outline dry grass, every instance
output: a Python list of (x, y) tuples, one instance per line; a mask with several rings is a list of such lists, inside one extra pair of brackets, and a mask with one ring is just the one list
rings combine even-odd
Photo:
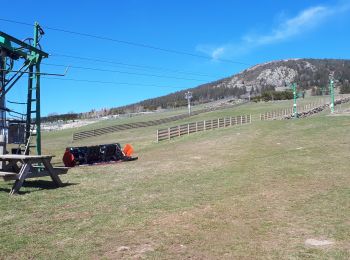
[[(119, 137), (123, 140), (134, 138), (140, 160), (132, 162), (72, 169), (63, 179), (73, 184), (59, 189), (48, 189), (44, 184), (29, 182), (21, 196), (9, 197), (6, 192), (10, 185), (0, 183), (0, 258), (14, 259), (31, 258), (99, 258), (116, 259), (123, 258), (184, 259), (348, 259), (350, 255), (350, 223), (348, 217), (350, 213), (350, 178), (348, 171), (350, 164), (348, 159), (350, 138), (347, 127), (348, 117), (335, 117), (319, 116), (306, 119), (283, 121), (259, 122), (244, 126), (200, 133), (157, 144), (147, 138), (153, 135), (153, 130), (144, 129), (144, 136), (137, 131)], [(332, 240), (334, 244), (327, 247), (310, 247), (303, 244), (308, 238)], [(61, 141), (51, 139), (53, 145)], [(109, 137), (117, 138), (118, 134)], [(90, 142), (102, 141), (97, 139)]]

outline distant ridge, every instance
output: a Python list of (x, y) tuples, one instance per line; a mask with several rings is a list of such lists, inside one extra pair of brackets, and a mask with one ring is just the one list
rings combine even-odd
[[(230, 77), (225, 78), (196, 87), (188, 90), (193, 92), (193, 102), (206, 102), (230, 96), (239, 96), (248, 92), (255, 95), (265, 89), (269, 89), (284, 90), (289, 87), (290, 83), (296, 82), (301, 89), (314, 89), (315, 93), (320, 92), (321, 87), (328, 87), (329, 73), (334, 73), (336, 87), (349, 86), (350, 74), (350, 60), (334, 59), (310, 59), (295, 58), (268, 62), (256, 65)], [(184, 94), (187, 90), (184, 90), (164, 96), (143, 101), (133, 105), (143, 106), (145, 108), (164, 107), (172, 107), (186, 104), (186, 100), (184, 100)]]
[(291, 59), (279, 60), (258, 64), (247, 69), (237, 74), (189, 89), (180, 91), (163, 96), (150, 99), (126, 106), (84, 113), (76, 114), (56, 115), (44, 118), (44, 121), (51, 121), (59, 119), (67, 120), (68, 119), (88, 118), (130, 112), (151, 111), (160, 108), (169, 108), (185, 106), (187, 102), (184, 97), (184, 93), (189, 90), (193, 93), (192, 103), (204, 103), (228, 97), (238, 97), (249, 92), (250, 94), (255, 95), (266, 89), (284, 90), (289, 88), (290, 83), (296, 82), (300, 88), (307, 90), (311, 89), (313, 94), (320, 94), (322, 88), (327, 89), (329, 77), (329, 73), (334, 73), (335, 85), (336, 88), (345, 88), (350, 89), (349, 81), (350, 79), (350, 60), (336, 59), (315, 59), (293, 58)]

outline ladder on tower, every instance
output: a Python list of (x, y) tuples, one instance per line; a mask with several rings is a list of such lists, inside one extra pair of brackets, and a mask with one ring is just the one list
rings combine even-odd
[[(37, 99), (33, 98), (33, 91), (35, 96), (37, 91), (36, 87), (32, 87), (28, 89), (27, 109), (26, 128), (25, 132), (26, 134), (26, 142), (23, 148), (22, 152), (27, 155), (31, 152), (31, 148), (37, 148), (37, 142), (35, 137), (37, 136), (38, 126), (38, 121), (40, 125), (40, 117), (38, 120), (38, 114), (36, 109), (38, 108), (37, 103)], [(35, 120), (33, 123), (32, 117), (33, 119), (33, 114), (35, 116)], [(36, 152), (38, 153), (38, 148)]]
[(20, 147), (22, 155), (23, 154), (28, 155), (30, 153), (30, 149), (32, 148), (36, 148), (37, 147), (36, 142), (34, 145), (33, 140), (34, 142), (33, 137), (36, 137), (37, 133), (36, 134), (35, 123), (33, 123), (31, 129), (30, 128), (28, 139), (27, 139), (25, 144), (21, 144), (23, 145)]

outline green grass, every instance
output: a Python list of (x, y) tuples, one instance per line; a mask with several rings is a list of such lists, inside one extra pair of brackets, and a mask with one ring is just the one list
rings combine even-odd
[[(69, 129), (52, 132), (44, 132), (42, 136), (43, 148), (43, 153), (57, 155), (53, 162), (60, 162), (65, 148), (69, 146), (90, 145), (112, 142), (120, 142), (121, 144), (132, 143), (137, 150), (152, 146), (156, 139), (156, 130), (186, 123), (204, 120), (215, 119), (220, 117), (237, 116), (237, 115), (252, 114), (252, 120), (255, 121), (259, 119), (260, 113), (273, 110), (277, 110), (292, 107), (292, 101), (288, 100), (287, 101), (265, 102), (249, 104), (246, 104), (235, 107), (209, 112), (161, 125), (145, 128), (133, 129), (126, 131), (117, 132), (88, 139), (72, 142), (72, 136), (74, 132), (108, 126), (116, 123), (120, 124), (143, 121), (160, 119), (176, 113), (180, 114), (184, 113), (184, 110), (146, 115), (143, 117), (138, 116), (138, 117), (114, 120), (104, 120), (99, 123), (79, 128)], [(309, 103), (318, 99), (315, 97), (311, 97), (300, 101), (300, 104)], [(203, 107), (201, 105), (198, 109)]]
[[(55, 189), (44, 179), (28, 181), (20, 196), (8, 196), (11, 183), (0, 182), (0, 258), (7, 259), (37, 258), (42, 259), (56, 258), (63, 259), (109, 258), (113, 259), (143, 257), (154, 259), (257, 259), (349, 259), (350, 255), (350, 187), (349, 164), (348, 156), (350, 151), (349, 116), (331, 117), (323, 114), (305, 119), (277, 121), (257, 121), (247, 125), (198, 133), (155, 144), (155, 127), (125, 131), (95, 138), (78, 144), (89, 144), (116, 141), (123, 143), (130, 142), (135, 146), (139, 160), (133, 162), (87, 167), (73, 168), (62, 179), (70, 184), (63, 188)], [(246, 105), (231, 110), (211, 112), (197, 117), (193, 121), (235, 114), (254, 113), (264, 109), (270, 110), (284, 104), (279, 102)], [(48, 153), (62, 154), (64, 148), (69, 142), (71, 129), (44, 134), (44, 147)], [(308, 238), (333, 240), (335, 245), (323, 248), (307, 247), (304, 243)], [(120, 250), (123, 245), (127, 250)]]

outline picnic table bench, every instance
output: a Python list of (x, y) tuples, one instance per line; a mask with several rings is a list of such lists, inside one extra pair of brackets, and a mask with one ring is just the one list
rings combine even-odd
[(51, 163), (51, 159), (55, 156), (51, 155), (32, 155), (10, 154), (6, 154), (4, 155), (0, 155), (0, 162), (2, 162), (2, 168), (0, 171), (0, 177), (6, 181), (15, 180), (15, 182), (10, 192), (11, 195), (16, 193), (20, 190), (26, 178), (34, 178), (46, 176), (50, 176), (53, 182), (59, 187), (64, 186), (58, 175), (67, 173), (69, 167), (53, 167)]

